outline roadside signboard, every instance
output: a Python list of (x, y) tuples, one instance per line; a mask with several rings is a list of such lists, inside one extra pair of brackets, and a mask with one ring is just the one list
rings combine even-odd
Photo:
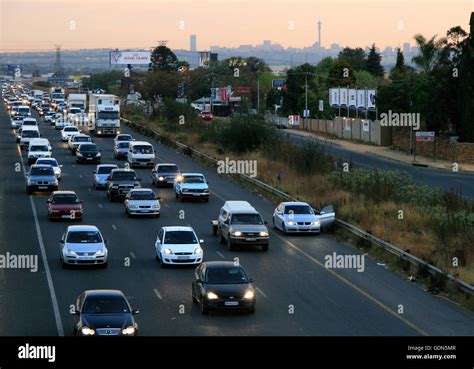
[(300, 116), (298, 115), (291, 115), (289, 116), (289, 120), (288, 122), (290, 126), (299, 126), (300, 124)]
[(129, 64), (140, 65), (147, 65), (151, 63), (151, 53), (148, 51), (121, 51), (117, 49), (110, 52), (110, 65), (125, 65)]
[(416, 138), (416, 142), (433, 142), (435, 138), (435, 132), (433, 131), (419, 131), (421, 132), (416, 132), (415, 136)]
[(277, 80), (272, 80), (272, 88), (282, 88), (286, 86), (286, 80), (282, 79), (275, 79)]

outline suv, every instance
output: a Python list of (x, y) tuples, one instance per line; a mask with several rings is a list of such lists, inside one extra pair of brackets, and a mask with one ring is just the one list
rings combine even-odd
[(41, 165), (35, 164), (32, 165), (28, 174), (27, 173), (27, 178), (26, 191), (29, 196), (34, 191), (58, 191), (58, 181), (52, 166), (48, 165)]
[(107, 179), (106, 189), (107, 193), (107, 198), (112, 202), (117, 198), (124, 198), (128, 193), (132, 189), (137, 188), (141, 188), (140, 183), (141, 179), (139, 178), (134, 170), (126, 169), (113, 169)]
[(164, 163), (156, 164), (152, 172), (151, 178), (152, 180), (152, 184), (157, 187), (162, 186), (173, 186), (176, 179), (181, 180), (181, 175), (180, 170), (176, 164)]
[(233, 250), (234, 245), (260, 245), (263, 251), (268, 251), (269, 243), (269, 234), (266, 226), (267, 222), (263, 220), (258, 211), (245, 201), (226, 201), (220, 211), (218, 220), (213, 222), (213, 233), (218, 235), (220, 243), (226, 242), (229, 250)]

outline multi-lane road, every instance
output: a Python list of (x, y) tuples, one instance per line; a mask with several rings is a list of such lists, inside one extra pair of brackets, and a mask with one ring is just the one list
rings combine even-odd
[[(40, 265), (37, 273), (19, 269), (0, 269), (0, 335), (71, 335), (72, 321), (69, 310), (79, 293), (86, 289), (109, 288), (123, 290), (134, 308), (141, 310), (137, 318), (141, 335), (238, 335), (243, 336), (266, 335), (474, 335), (474, 315), (444, 299), (432, 295), (366, 257), (364, 273), (353, 269), (328, 269), (324, 267), (324, 256), (331, 253), (352, 254), (359, 252), (328, 235), (312, 236), (283, 236), (277, 231), (270, 229), (270, 250), (264, 254), (260, 249), (229, 252), (212, 234), (211, 224), (225, 200), (246, 200), (255, 206), (270, 224), (275, 205), (249, 192), (227, 178), (153, 141), (159, 161), (177, 163), (183, 171), (203, 172), (209, 180), (212, 193), (209, 203), (177, 202), (171, 189), (156, 189), (162, 199), (161, 218), (127, 218), (122, 202), (109, 203), (104, 192), (92, 189), (93, 165), (77, 165), (58, 132), (40, 120), (41, 135), (49, 139), (53, 147), (53, 155), (63, 166), (63, 178), (59, 188), (74, 190), (84, 202), (85, 213), (83, 224), (97, 225), (109, 243), (109, 265), (107, 269), (84, 268), (62, 269), (59, 260), (59, 240), (68, 223), (47, 221), (45, 195), (27, 195), (25, 191), (25, 153), (20, 154), (3, 104), (0, 110), (0, 253), (39, 255)], [(257, 309), (254, 315), (235, 313), (213, 313), (205, 317), (191, 301), (191, 282), (193, 268), (160, 268), (154, 253), (154, 243), (159, 227), (167, 225), (191, 225), (204, 241), (204, 260), (231, 260), (237, 256), (257, 288)], [(102, 163), (114, 163), (112, 138), (93, 138), (102, 150)], [(150, 169), (137, 169), (143, 187), (151, 187)], [(124, 127), (124, 133), (132, 133), (136, 139), (150, 140)], [(184, 220), (178, 216), (184, 210)]]

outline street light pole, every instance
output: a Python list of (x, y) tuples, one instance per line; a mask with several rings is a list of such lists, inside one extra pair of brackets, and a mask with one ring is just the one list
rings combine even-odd
[(258, 73), (257, 78), (257, 113), (261, 112), (260, 111), (260, 76)]
[(307, 124), (306, 118), (307, 120), (308, 104), (308, 87), (307, 78), (308, 74), (306, 72), (305, 75), (305, 104), (304, 121), (304, 128), (307, 129)]

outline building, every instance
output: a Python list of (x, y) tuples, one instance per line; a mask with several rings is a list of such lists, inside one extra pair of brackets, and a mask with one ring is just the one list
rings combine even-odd
[(317, 23), (318, 35), (318, 40), (317, 42), (319, 46), (322, 46), (321, 41), (321, 28), (322, 24), (320, 20), (320, 18)]
[(197, 51), (197, 38), (195, 34), (191, 34), (190, 37), (190, 51)]
[(408, 42), (404, 42), (406, 43), (403, 43), (403, 54), (406, 55), (410, 54), (411, 49), (410, 48), (410, 44)]

